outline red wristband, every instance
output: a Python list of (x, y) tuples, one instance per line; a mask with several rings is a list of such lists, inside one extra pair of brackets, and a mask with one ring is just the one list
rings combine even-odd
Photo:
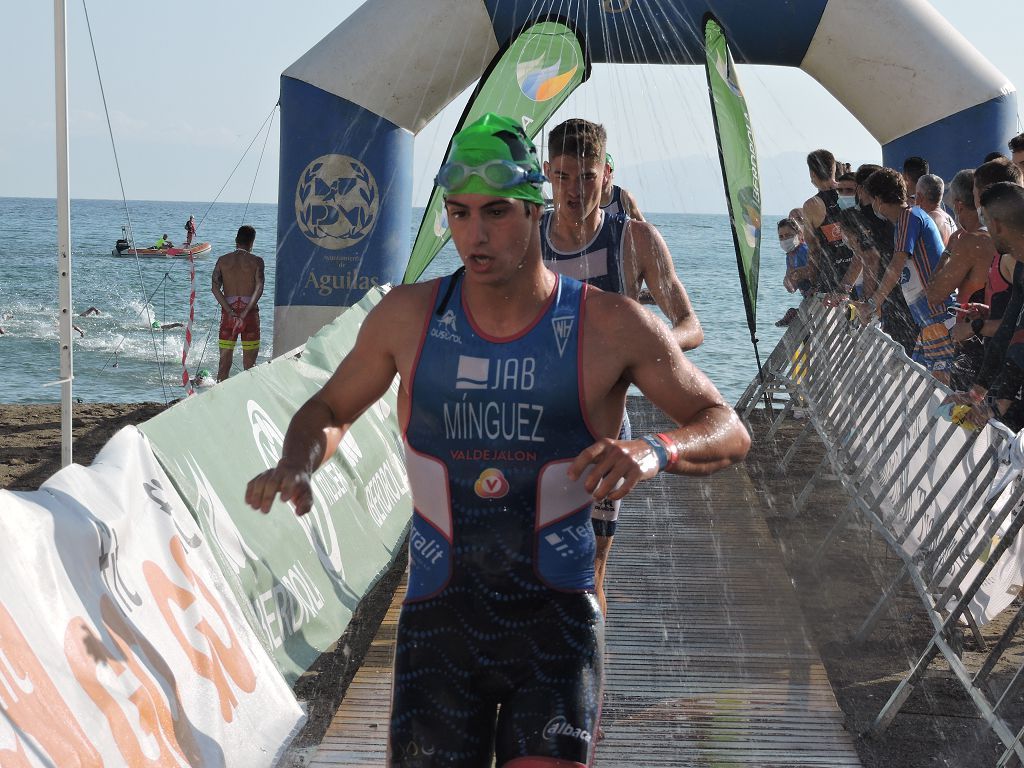
[(675, 465), (679, 459), (680, 453), (680, 448), (676, 441), (663, 433), (658, 433), (654, 436), (663, 443), (668, 453), (668, 460), (667, 467), (671, 467)]

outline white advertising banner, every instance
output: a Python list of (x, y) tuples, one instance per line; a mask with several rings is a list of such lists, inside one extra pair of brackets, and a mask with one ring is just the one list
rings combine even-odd
[(64, 766), (273, 766), (304, 717), (291, 691), (244, 618), (198, 528), (154, 458), (143, 434), (128, 426), (109, 441), (90, 468), (73, 465), (57, 473), (37, 491), (28, 493), (0, 492), (0, 539), (5, 543), (0, 572), (0, 763), (5, 768)]

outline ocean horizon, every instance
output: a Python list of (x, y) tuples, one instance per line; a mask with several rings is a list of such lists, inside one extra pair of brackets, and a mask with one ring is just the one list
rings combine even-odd
[[(72, 199), (72, 289), (75, 315), (95, 306), (102, 314), (73, 319), (85, 335), (73, 334), (74, 397), (84, 402), (170, 402), (183, 396), (181, 355), (184, 342), (183, 328), (163, 330), (162, 326), (187, 321), (189, 293), (188, 260), (136, 259), (111, 256), (114, 245), (129, 221), (139, 247), (151, 244), (165, 231), (176, 244), (184, 239), (184, 223), (191, 213), (201, 224), (196, 240), (211, 242), (212, 252), (196, 259), (196, 305), (188, 367), (194, 377), (200, 370), (217, 371), (219, 309), (210, 291), (212, 269), (218, 255), (232, 250), (235, 232), (243, 222), (254, 225), (258, 233), (253, 252), (267, 260), (267, 281), (261, 305), (262, 343), (258, 364), (272, 359), (277, 204), (169, 201), (128, 201), (104, 200)], [(0, 350), (9, 374), (0, 385), (0, 403), (46, 403), (60, 400), (57, 313), (56, 202), (53, 198), (0, 198)], [(735, 402), (757, 371), (746, 321), (728, 217), (724, 214), (645, 213), (664, 237), (705, 332), (705, 343), (687, 356), (706, 372), (730, 402)], [(763, 361), (784, 332), (774, 322), (799, 301), (783, 289), (784, 259), (773, 232), (777, 216), (765, 216), (758, 307), (759, 352)], [(452, 272), (458, 265), (458, 257), (450, 243), (426, 270), (423, 280)], [(409, 243), (410, 247), (423, 209), (414, 209)], [(234, 372), (241, 370), (241, 354), (236, 351)]]

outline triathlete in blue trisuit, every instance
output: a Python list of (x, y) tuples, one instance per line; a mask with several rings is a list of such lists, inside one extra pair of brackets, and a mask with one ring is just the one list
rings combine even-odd
[(627, 190), (615, 184), (613, 180), (614, 168), (614, 161), (610, 153), (606, 152), (605, 159), (606, 170), (602, 184), (601, 207), (608, 215), (614, 216), (622, 212), (633, 220), (645, 221), (634, 196)]
[[(541, 174), (534, 147), (516, 121), (487, 114), (455, 136), (449, 158), (438, 173), (453, 239), (464, 267), (448, 278), (393, 288), (365, 318), (354, 347), (322, 390), (299, 409), (287, 431), (279, 464), (248, 483), (246, 502), (266, 513), (278, 493), (302, 515), (312, 506), (310, 475), (337, 446), (349, 425), (387, 390), (396, 372), (399, 376), (398, 417), (404, 429), (407, 465), (414, 501), (409, 587), (398, 627), (388, 765), (406, 768), (478, 768), (492, 764), (506, 768), (580, 768), (592, 764), (602, 692), (602, 617), (593, 593), (594, 536), (588, 517), (594, 499), (619, 498), (661, 470), (682, 474), (707, 474), (743, 458), (750, 444), (745, 428), (704, 375), (686, 360), (664, 326), (636, 304), (546, 270), (540, 253)], [(680, 427), (663, 434), (627, 441), (615, 440), (629, 383), (634, 383)]]
[[(602, 190), (610, 181), (610, 167), (606, 150), (607, 136), (603, 126), (583, 119), (570, 119), (555, 127), (548, 137), (549, 159), (544, 168), (551, 182), (554, 208), (544, 214), (541, 224), (542, 254), (546, 266), (557, 272), (585, 282), (602, 290), (622, 294), (636, 300), (641, 298), (641, 287), (646, 281), (655, 302), (669, 320), (673, 333), (682, 351), (694, 348), (703, 341), (703, 332), (683, 286), (677, 275), (666, 244), (652, 224), (631, 219), (623, 211), (613, 215), (601, 207)], [(603, 586), (606, 565), (616, 528), (620, 503), (602, 502), (595, 507), (593, 519), (597, 539), (596, 580), (598, 597), (604, 612), (607, 608)], [(630, 439), (628, 418), (619, 435), (620, 439)]]

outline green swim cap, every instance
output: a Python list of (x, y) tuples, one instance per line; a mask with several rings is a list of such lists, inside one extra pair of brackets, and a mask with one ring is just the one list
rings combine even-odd
[(609, 166), (610, 170), (614, 171), (614, 161), (610, 153), (606, 153), (606, 164)]
[(530, 179), (510, 187), (500, 188), (491, 184), (484, 178), (475, 174), (468, 175), (458, 187), (446, 189), (447, 193), (495, 195), (523, 200), (543, 205), (544, 199), (541, 188), (544, 178), (535, 146), (516, 120), (493, 113), (487, 113), (466, 127), (453, 137), (451, 149), (446, 163), (442, 170), (451, 163), (460, 164), (468, 168), (478, 168), (491, 161), (502, 160), (510, 162), (532, 175)]

